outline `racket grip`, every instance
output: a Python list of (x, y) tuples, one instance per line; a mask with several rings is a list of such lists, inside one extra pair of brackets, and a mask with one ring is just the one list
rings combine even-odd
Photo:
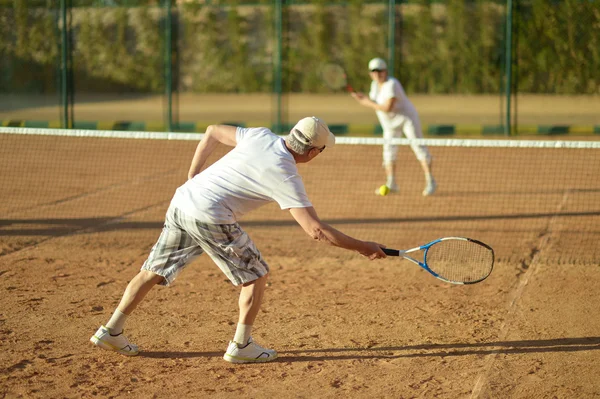
[(382, 248), (382, 250), (386, 255), (391, 256), (398, 256), (400, 255), (400, 251), (398, 250), (386, 248)]

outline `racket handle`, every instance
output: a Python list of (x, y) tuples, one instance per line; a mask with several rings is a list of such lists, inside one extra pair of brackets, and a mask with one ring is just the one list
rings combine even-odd
[(400, 251), (398, 250), (386, 248), (382, 248), (382, 250), (386, 255), (391, 256), (400, 256)]

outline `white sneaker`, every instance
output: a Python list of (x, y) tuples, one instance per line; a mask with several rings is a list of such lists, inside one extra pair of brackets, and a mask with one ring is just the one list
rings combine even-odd
[(127, 356), (136, 356), (139, 352), (137, 345), (131, 344), (123, 334), (123, 332), (117, 335), (111, 335), (109, 329), (102, 325), (91, 338), (90, 341), (95, 345), (107, 350), (114, 351)]
[(223, 357), (224, 360), (233, 363), (247, 363), (268, 362), (277, 359), (277, 353), (275, 350), (264, 348), (254, 342), (251, 336), (246, 345), (242, 346), (234, 341), (230, 341), (229, 345), (226, 352)]
[(437, 188), (437, 184), (436, 182), (432, 177), (432, 179), (428, 181), (426, 186), (422, 193), (423, 196), (428, 196), (433, 195)]
[[(399, 191), (399, 187), (396, 185), (398, 184), (395, 184), (391, 186), (388, 186), (389, 192), (390, 193), (398, 193)], [(375, 195), (381, 196), (380, 188), (378, 187), (375, 191)]]

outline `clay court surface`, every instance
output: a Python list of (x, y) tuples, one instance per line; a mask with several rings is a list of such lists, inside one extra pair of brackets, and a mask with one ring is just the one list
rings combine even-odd
[(401, 148), (401, 194), (376, 198), (372, 190), (381, 183), (380, 146), (337, 146), (300, 168), (309, 194), (321, 218), (350, 234), (398, 248), (408, 248), (446, 235), (468, 235), (493, 245), (498, 259), (490, 279), (470, 287), (445, 284), (408, 262), (392, 258), (371, 262), (353, 253), (311, 242), (286, 212), (270, 205), (241, 220), (271, 266), (271, 278), (253, 336), (260, 343), (279, 350), (279, 360), (264, 365), (231, 365), (221, 358), (236, 328), (238, 289), (232, 286), (206, 255), (190, 265), (170, 288), (156, 287), (128, 321), (125, 334), (143, 350), (138, 357), (128, 358), (96, 348), (88, 341), (99, 325), (107, 322), (129, 280), (136, 274), (160, 232), (164, 215), (175, 188), (184, 182), (196, 142), (48, 137), (0, 136), (0, 298), (0, 397), (13, 398), (168, 398), (173, 397), (328, 398), (596, 398), (600, 396), (600, 276), (598, 242), (600, 235), (600, 158), (595, 151), (559, 151), (431, 148), (440, 189), (433, 198), (422, 198), (423, 177), (409, 148)]

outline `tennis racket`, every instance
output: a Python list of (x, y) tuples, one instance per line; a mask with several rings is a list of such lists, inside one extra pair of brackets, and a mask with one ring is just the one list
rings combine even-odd
[[(456, 284), (473, 284), (485, 280), (492, 272), (494, 261), (494, 250), (486, 244), (477, 240), (461, 237), (445, 237), (433, 241), (425, 245), (406, 250), (399, 250), (383, 248), (387, 256), (398, 256), (416, 263), (435, 277), (446, 282)], [(422, 262), (406, 254), (419, 251), (424, 251)]]
[(354, 92), (354, 90), (348, 82), (347, 75), (344, 69), (341, 65), (333, 63), (329, 63), (324, 65), (320, 69), (320, 75), (324, 82), (327, 86), (334, 90), (345, 90), (348, 92)]

